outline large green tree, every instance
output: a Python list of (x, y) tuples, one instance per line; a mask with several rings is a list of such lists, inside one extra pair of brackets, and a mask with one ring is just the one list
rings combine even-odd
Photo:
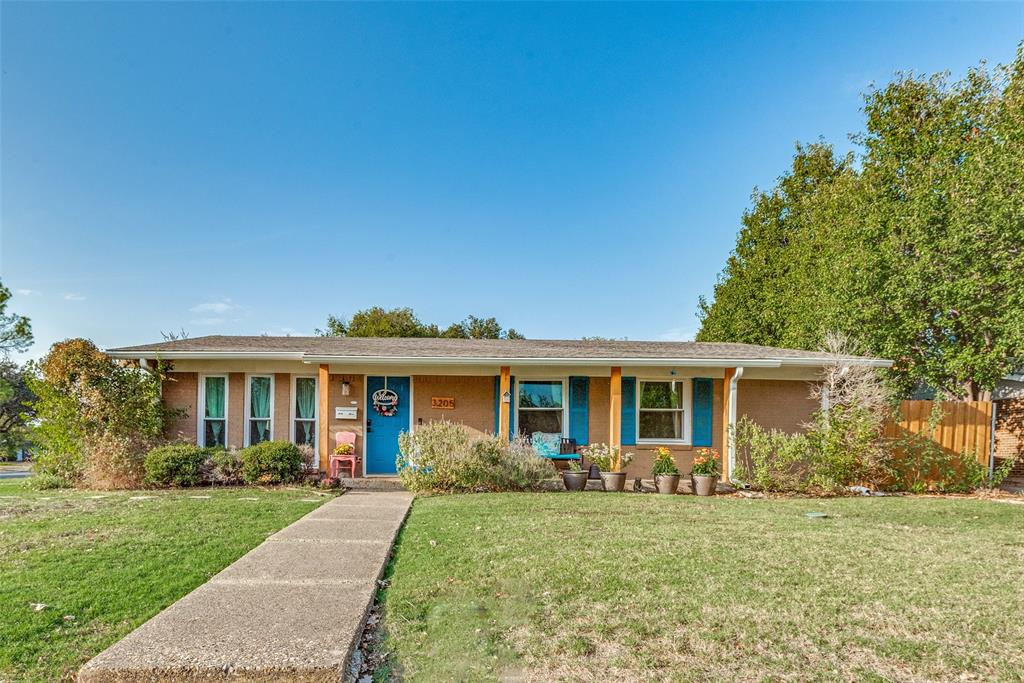
[(753, 207), (744, 213), (736, 246), (715, 286), (713, 304), (702, 297), (698, 303), (702, 327), (697, 338), (703, 341), (741, 341), (746, 343), (800, 347), (817, 345), (832, 322), (830, 313), (835, 310), (833, 289), (817, 284), (827, 278), (828, 259), (820, 258), (821, 249), (833, 250), (832, 227), (818, 220), (824, 206), (816, 207), (822, 196), (834, 196), (850, 183), (853, 175), (851, 158), (836, 159), (830, 145), (818, 143), (797, 147), (790, 171), (768, 192), (755, 191), (752, 197)]
[(443, 330), (436, 324), (422, 322), (410, 307), (387, 309), (380, 307), (372, 307), (357, 312), (349, 319), (340, 318), (332, 315), (328, 317), (326, 328), (316, 330), (317, 334), (325, 336), (374, 337), (434, 337), (476, 339), (523, 339), (521, 335), (513, 329), (504, 330), (494, 317), (480, 318), (471, 315), (461, 322), (453, 323)]
[(894, 377), (907, 389), (921, 382), (955, 397), (974, 399), (985, 397), (996, 381), (1024, 358), (1024, 44), (1013, 64), (1005, 67), (972, 69), (963, 80), (905, 74), (865, 96), (865, 132), (853, 138), (860, 148), (855, 156), (836, 162), (825, 144), (798, 148), (793, 167), (771, 192), (755, 194), (753, 208), (745, 214), (737, 245), (715, 287), (714, 302), (700, 301), (701, 340), (734, 341), (815, 348), (829, 329), (843, 331), (870, 352), (895, 360)]

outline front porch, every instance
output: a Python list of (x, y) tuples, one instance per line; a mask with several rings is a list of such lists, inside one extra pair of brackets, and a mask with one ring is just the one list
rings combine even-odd
[[(626, 471), (629, 478), (648, 477), (655, 447), (669, 447), (683, 472), (688, 472), (695, 449), (705, 447), (723, 452), (722, 481), (728, 481), (734, 457), (728, 434), (737, 417), (738, 384), (744, 367), (681, 369), (660, 366), (628, 367), (616, 366), (549, 369), (527, 365), (448, 369), (449, 374), (426, 374), (443, 368), (387, 368), (388, 375), (369, 374), (386, 368), (351, 368), (320, 362), (318, 369), (319, 401), (318, 456), (321, 471), (330, 475), (331, 458), (340, 434), (354, 441), (358, 461), (354, 478), (395, 475), (399, 433), (442, 418), (462, 425), (467, 431), (480, 435), (491, 433), (507, 438), (517, 433), (534, 440), (554, 439), (554, 444), (534, 446), (563, 470), (584, 444), (607, 443), (637, 455)], [(380, 411), (373, 398), (384, 387), (388, 392), (389, 409)], [(799, 381), (798, 396), (805, 397), (807, 388)]]

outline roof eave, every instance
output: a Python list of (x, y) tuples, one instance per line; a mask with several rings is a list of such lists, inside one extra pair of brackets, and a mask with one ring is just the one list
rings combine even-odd
[(142, 359), (183, 360), (187, 359), (196, 360), (226, 360), (230, 359), (249, 360), (280, 360), (303, 361), (304, 352), (248, 352), (226, 351), (185, 351), (163, 350), (108, 350), (104, 353), (113, 358), (122, 359)]
[[(503, 365), (586, 366), (600, 365), (641, 367), (649, 366), (700, 367), (762, 367), (766, 368), (793, 367), (822, 367), (833, 363), (831, 359), (809, 358), (742, 359), (728, 358), (674, 358), (596, 357), (592, 358), (566, 357), (534, 357), (408, 356), (365, 356), (310, 354), (296, 351), (223, 351), (197, 350), (115, 350), (106, 351), (107, 355), (120, 359), (205, 360), (267, 360), (300, 361), (308, 364), (341, 363), (372, 365)], [(847, 359), (850, 365), (889, 368), (893, 362), (885, 359), (865, 358), (861, 359)]]

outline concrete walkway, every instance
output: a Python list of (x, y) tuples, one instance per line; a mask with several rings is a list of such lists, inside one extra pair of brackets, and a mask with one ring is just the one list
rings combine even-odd
[(230, 679), (236, 681), (338, 681), (343, 679), (396, 535), (411, 505), (411, 493), (352, 491), (334, 499), (276, 534), (202, 585), (87, 663), (78, 676), (82, 682), (187, 681)]

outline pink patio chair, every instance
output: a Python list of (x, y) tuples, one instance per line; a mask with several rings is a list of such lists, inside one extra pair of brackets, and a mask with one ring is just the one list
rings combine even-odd
[(338, 478), (342, 467), (347, 467), (350, 472), (350, 477), (354, 478), (359, 458), (355, 452), (356, 436), (355, 432), (345, 431), (340, 431), (335, 434), (336, 446), (344, 444), (351, 444), (353, 452), (348, 455), (331, 454), (330, 459), (330, 473), (331, 477)]

